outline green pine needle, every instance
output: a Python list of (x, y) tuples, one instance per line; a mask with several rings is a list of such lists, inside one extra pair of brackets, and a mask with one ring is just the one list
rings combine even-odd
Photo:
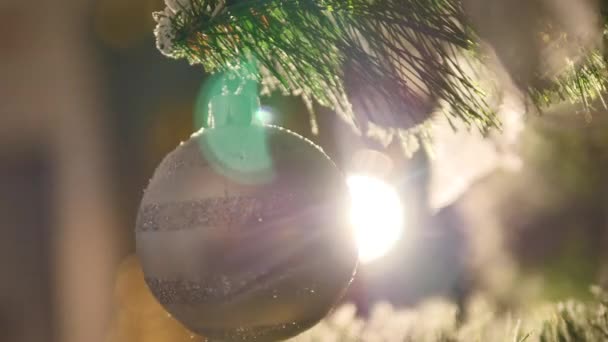
[[(175, 58), (185, 58), (192, 63), (202, 64), (208, 72), (231, 71), (240, 76), (259, 80), (269, 89), (298, 94), (353, 117), (344, 72), (354, 73), (359, 82), (373, 84), (394, 114), (410, 117), (412, 122), (419, 123), (420, 113), (429, 111), (429, 100), (442, 103), (448, 117), (458, 119), (482, 130), (499, 126), (494, 111), (486, 101), (488, 94), (482, 91), (463, 61), (481, 58), (475, 43), (478, 39), (466, 18), (460, 0), (190, 0), (191, 6), (184, 6), (173, 15), (156, 13), (157, 21), (163, 18), (170, 20), (171, 48), (164, 52)], [(608, 78), (605, 57), (598, 51), (586, 51), (583, 63), (569, 63), (567, 69), (542, 84), (525, 90), (536, 107), (545, 107), (558, 101), (583, 102), (588, 109), (595, 98), (603, 99)]]

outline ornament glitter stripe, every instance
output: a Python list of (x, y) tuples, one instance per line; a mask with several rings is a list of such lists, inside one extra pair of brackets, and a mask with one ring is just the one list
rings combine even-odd
[(145, 281), (152, 291), (157, 294), (159, 302), (164, 305), (180, 303), (198, 304), (213, 300), (219, 300), (223, 299), (229, 294), (231, 287), (225, 285), (231, 285), (225, 279), (207, 280), (207, 284), (203, 285), (195, 281), (183, 280), (168, 280), (151, 277), (146, 277)]
[(278, 211), (293, 207), (294, 197), (289, 194), (273, 194), (265, 196), (264, 201), (260, 198), (244, 196), (217, 198), (211, 198), (182, 202), (155, 204), (147, 204), (142, 207), (139, 218), (139, 223), (136, 228), (136, 232), (165, 231), (171, 231), (195, 229), (202, 226), (207, 227), (235, 227), (263, 221), (267, 217), (275, 216)]
[[(179, 304), (203, 304), (212, 301), (226, 301), (249, 290), (259, 291), (261, 287), (272, 288), (274, 282), (288, 278), (290, 273), (288, 267), (277, 272), (272, 272), (277, 274), (272, 281), (265, 285), (257, 283), (264, 283), (259, 280), (268, 276), (256, 276), (254, 273), (250, 272), (242, 276), (235, 284), (226, 277), (217, 277), (213, 279), (206, 279), (204, 283), (197, 282), (190, 280), (173, 280), (150, 277), (146, 277), (145, 280), (149, 288), (158, 295), (159, 302), (164, 305)], [(291, 298), (302, 296), (308, 296), (315, 294), (317, 286), (313, 284), (309, 287), (288, 289), (284, 288), (272, 292), (272, 297), (276, 299), (280, 297), (287, 296)]]

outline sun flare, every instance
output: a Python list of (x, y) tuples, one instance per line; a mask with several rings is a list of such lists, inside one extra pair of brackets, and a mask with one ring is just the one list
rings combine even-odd
[(399, 196), (393, 187), (380, 179), (364, 175), (350, 175), (347, 180), (351, 196), (351, 204), (350, 219), (354, 230), (358, 246), (359, 258), (362, 263), (367, 263), (386, 255), (401, 237), (403, 232), (403, 208)]

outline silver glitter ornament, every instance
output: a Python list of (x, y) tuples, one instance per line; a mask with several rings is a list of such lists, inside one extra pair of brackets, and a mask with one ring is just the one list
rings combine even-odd
[(274, 341), (292, 337), (314, 325), (326, 315), (340, 298), (351, 281), (357, 262), (357, 251), (347, 216), (349, 200), (344, 177), (320, 148), (304, 138), (288, 130), (272, 126), (258, 126), (225, 120), (215, 128), (201, 130), (167, 156), (156, 170), (143, 196), (136, 227), (137, 250), (149, 288), (166, 310), (191, 330), (212, 340), (229, 341)]

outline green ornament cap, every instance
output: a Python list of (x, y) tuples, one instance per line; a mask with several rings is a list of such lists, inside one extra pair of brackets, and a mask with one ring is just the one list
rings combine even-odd
[(229, 126), (248, 126), (252, 125), (254, 116), (260, 107), (258, 84), (257, 80), (245, 78), (230, 72), (214, 74), (207, 81), (200, 100), (204, 111), (203, 116), (203, 127), (214, 128)]
[(257, 94), (246, 93), (244, 94), (233, 94), (217, 95), (212, 98), (209, 104), (209, 114), (208, 119), (210, 127), (237, 126), (251, 126), (255, 112), (259, 109), (259, 99)]

